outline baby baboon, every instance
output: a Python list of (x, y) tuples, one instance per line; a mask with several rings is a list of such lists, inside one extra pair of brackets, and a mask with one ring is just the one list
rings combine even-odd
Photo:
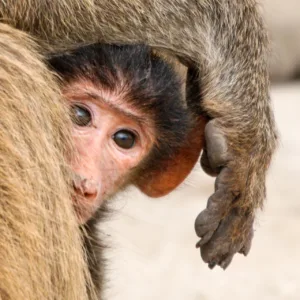
[[(42, 54), (75, 48), (80, 45), (98, 42), (121, 43), (145, 43), (157, 49), (167, 50), (171, 55), (176, 56), (189, 68), (187, 84), (190, 90), (187, 94), (189, 104), (196, 113), (204, 114), (209, 120), (205, 130), (206, 145), (201, 161), (206, 172), (217, 176), (215, 193), (210, 197), (207, 207), (196, 219), (196, 231), (201, 240), (199, 244), (203, 258), (212, 267), (217, 264), (224, 268), (228, 266), (234, 254), (238, 252), (248, 254), (253, 233), (253, 222), (257, 208), (261, 207), (265, 196), (265, 177), (276, 143), (276, 132), (269, 97), (269, 85), (267, 68), (268, 48), (268, 39), (255, 0), (211, 0), (195, 1), (191, 0), (179, 1), (163, 0), (151, 1), (65, 0), (41, 1), (35, 0), (7, 1), (0, 1), (0, 17), (2, 21), (17, 29), (29, 32), (40, 44)], [(5, 45), (11, 42), (9, 37), (1, 32), (0, 36), (1, 42)], [(35, 92), (45, 96), (44, 89), (37, 84)], [(22, 76), (18, 69), (14, 75), (15, 79)], [(45, 72), (43, 76), (47, 79), (50, 74)], [(24, 45), (20, 39), (20, 48), (24, 49)], [(54, 85), (49, 81), (48, 90)], [(24, 92), (20, 85), (19, 93)]]
[[(161, 58), (153, 54), (148, 46), (140, 45), (119, 46), (98, 44), (83, 47), (65, 54), (57, 55), (48, 61), (50, 66), (60, 76), (63, 95), (70, 109), (73, 126), (72, 130), (74, 142), (78, 155), (77, 159), (71, 163), (75, 176), (74, 183), (75, 192), (73, 200), (79, 221), (82, 225), (92, 219), (85, 227), (92, 238), (86, 237), (86, 247), (90, 261), (90, 268), (96, 285), (100, 291), (103, 268), (101, 264), (101, 247), (90, 244), (100, 242), (95, 225), (102, 217), (101, 207), (104, 200), (112, 196), (121, 188), (131, 183), (135, 185), (148, 195), (157, 197), (169, 193), (189, 174), (198, 158), (202, 147), (200, 138), (190, 140), (186, 138), (191, 130), (193, 124), (182, 98), (180, 79), (168, 64)], [(197, 129), (198, 138), (204, 135), (199, 123)]]
[[(194, 166), (199, 156), (201, 148), (200, 139), (190, 141), (186, 138), (192, 124), (192, 119), (182, 100), (181, 85), (180, 79), (168, 64), (161, 58), (153, 54), (148, 46), (142, 45), (131, 45), (123, 46), (98, 44), (83, 47), (65, 54), (57, 55), (49, 60), (50, 68), (60, 75), (62, 94), (70, 108), (73, 125), (73, 134), (74, 144), (78, 154), (76, 161), (71, 162), (74, 175), (73, 183), (77, 194), (74, 198), (80, 223), (84, 223), (92, 217), (103, 201), (113, 195), (121, 188), (132, 183), (151, 196), (159, 197), (166, 194), (176, 187), (188, 174)], [(203, 134), (203, 127), (198, 133), (199, 137)], [(157, 190), (158, 183), (163, 189)], [(189, 150), (191, 155), (187, 156)]]

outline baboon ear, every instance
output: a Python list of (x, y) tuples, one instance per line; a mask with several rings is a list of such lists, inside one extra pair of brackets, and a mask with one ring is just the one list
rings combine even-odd
[(141, 177), (135, 185), (146, 195), (152, 197), (161, 197), (166, 195), (176, 188), (180, 184), (181, 184), (191, 171), (197, 162), (204, 143), (204, 130), (206, 122), (204, 117), (200, 117), (189, 133), (185, 142), (178, 152), (167, 160), (163, 161), (159, 170), (151, 171)]
[(198, 116), (194, 126), (189, 133), (185, 142), (176, 154), (167, 160), (162, 162), (161, 168), (143, 175), (136, 184), (142, 192), (151, 197), (160, 197), (168, 194), (184, 181), (184, 180), (189, 174), (197, 162), (205, 142), (204, 133), (205, 126), (207, 122), (207, 117), (204, 116), (201, 107), (201, 92), (200, 75), (198, 70), (192, 61), (188, 61), (183, 58), (178, 59), (187, 67), (186, 80), (186, 100), (187, 104), (193, 113)]

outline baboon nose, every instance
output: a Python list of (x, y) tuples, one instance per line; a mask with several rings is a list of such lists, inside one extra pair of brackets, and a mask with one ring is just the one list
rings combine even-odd
[(92, 180), (88, 180), (87, 178), (82, 178), (81, 176), (77, 175), (73, 179), (73, 184), (75, 191), (83, 196), (88, 200), (93, 201), (98, 197), (99, 191), (99, 186), (96, 182)]
[(93, 181), (91, 180), (84, 179), (82, 183), (83, 191), (83, 196), (87, 199), (91, 200), (91, 201), (95, 200), (98, 196), (99, 189), (97, 184)]

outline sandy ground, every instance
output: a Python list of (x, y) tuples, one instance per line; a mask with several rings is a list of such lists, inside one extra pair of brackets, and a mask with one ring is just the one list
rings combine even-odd
[(198, 166), (185, 184), (170, 196), (154, 200), (143, 196), (135, 189), (126, 192), (113, 202), (116, 211), (111, 220), (100, 227), (110, 236), (108, 240), (112, 248), (106, 252), (109, 262), (107, 300), (151, 300), (155, 299), (214, 300), (225, 299), (292, 300), (300, 299), (300, 148), (299, 130), (300, 126), (300, 83), (287, 85), (273, 87), (272, 92), (276, 117), (281, 134), (280, 148), (277, 154), (268, 177), (268, 199), (264, 212), (260, 214), (256, 226), (256, 232), (251, 252), (247, 258), (237, 255), (229, 268), (225, 271), (218, 269), (210, 270), (202, 261), (198, 251), (194, 246), (197, 241), (193, 226), (197, 214), (205, 207), (206, 201), (213, 189), (213, 179), (204, 174)]
[(271, 72), (272, 78), (278, 81), (281, 80), (286, 80), (297, 74), (300, 76), (300, 0), (260, 0), (262, 10), (265, 17), (272, 41), (272, 50), (273, 54), (271, 66)]

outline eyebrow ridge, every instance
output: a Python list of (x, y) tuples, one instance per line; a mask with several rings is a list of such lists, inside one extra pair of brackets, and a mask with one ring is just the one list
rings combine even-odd
[(89, 91), (87, 91), (86, 94), (88, 96), (109, 106), (112, 109), (118, 112), (119, 113), (124, 115), (140, 123), (145, 123), (146, 119), (142, 117), (136, 115), (128, 111), (122, 109), (117, 105), (116, 105), (110, 101), (106, 98), (102, 96), (100, 96), (96, 93)]

